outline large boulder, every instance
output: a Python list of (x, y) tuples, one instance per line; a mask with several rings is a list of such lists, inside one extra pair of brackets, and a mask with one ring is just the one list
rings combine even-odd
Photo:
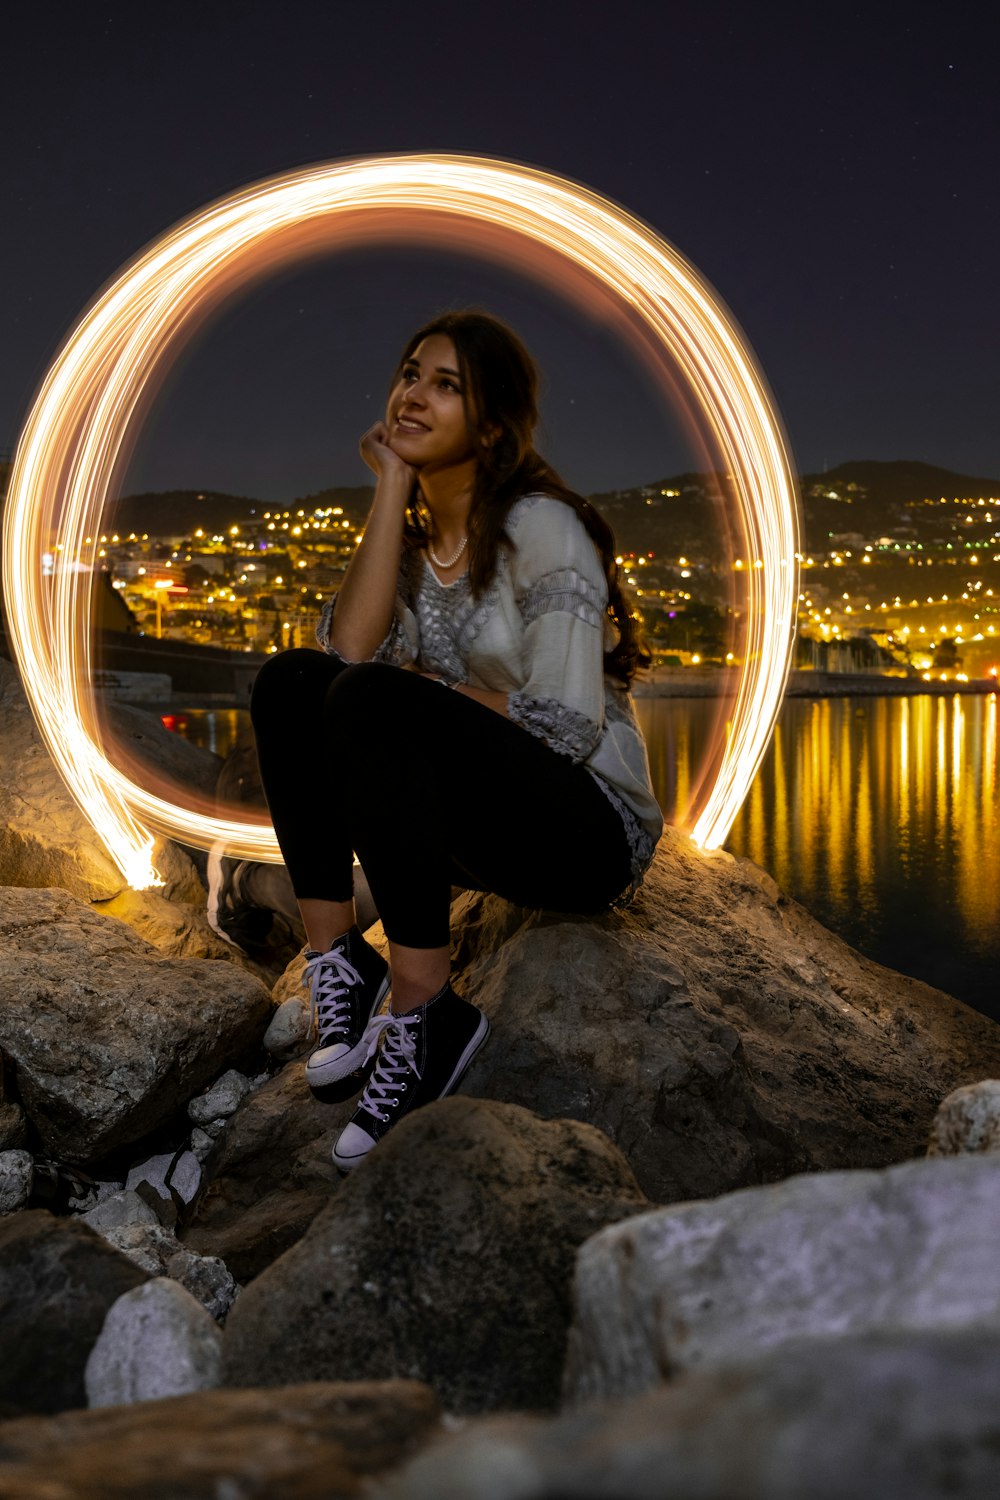
[(381, 1384), (297, 1385), (276, 1391), (211, 1391), (141, 1403), (0, 1423), (0, 1494), (12, 1500), (216, 1500), (341, 1500), (362, 1495), (362, 1480), (400, 1462), (439, 1430), (440, 1414), (431, 1392), (413, 1382), (398, 1381)]
[(659, 1209), (611, 1227), (586, 1242), (578, 1258), (566, 1380), (566, 1393), (577, 1401), (636, 1393), (691, 1369), (728, 1366), (796, 1339), (833, 1340), (848, 1334), (961, 1327), (991, 1329), (1000, 1346), (1000, 1158), (988, 1155), (938, 1161), (914, 1161), (882, 1171), (816, 1174), (703, 1202)]
[(0, 1363), (0, 1402), (9, 1410), (52, 1412), (86, 1405), (84, 1378), (85, 1365), (110, 1307), (122, 1295), (148, 1280), (147, 1276), (80, 1221), (59, 1219), (42, 1210), (28, 1210), (0, 1219), (0, 1324), (3, 1353)]
[(401, 1376), (427, 1381), (450, 1410), (468, 1411), (506, 1407), (549, 1408), (558, 1398), (570, 1308), (569, 1294), (575, 1251), (597, 1229), (647, 1206), (625, 1161), (601, 1133), (573, 1121), (545, 1121), (517, 1107), (452, 1097), (405, 1118), (336, 1193), (302, 1239), (244, 1290), (230, 1314), (223, 1342), (224, 1381), (230, 1385), (272, 1385), (302, 1377), (380, 1379)]
[(270, 995), (259, 981), (229, 964), (165, 959), (123, 924), (97, 914), (64, 891), (0, 888), (0, 914), (5, 938), (0, 957), (0, 1049), (14, 1062), (20, 1099), (47, 1152), (59, 1160), (77, 1163), (96, 1161), (115, 1148), (141, 1138), (165, 1120), (235, 1060), (259, 1043), (271, 1012)]
[(667, 828), (642, 890), (628, 910), (588, 919), (521, 911), (492, 896), (466, 895), (453, 907), (458, 991), (488, 1012), (495, 1030), (465, 1078), (468, 1093), (525, 1105), (546, 1116), (582, 1119), (605, 1131), (625, 1154), (649, 1198), (662, 1203), (704, 1197), (806, 1170), (881, 1166), (922, 1153), (939, 1099), (958, 1085), (1000, 1073), (1000, 1026), (944, 994), (868, 961), (822, 927), (751, 863), (723, 853), (705, 854), (675, 830)]
[(461, 1433), (441, 1439), (371, 1488), (369, 1500), (666, 1500), (934, 1500), (981, 1500), (1000, 1491), (996, 1396), (1000, 1383), (1000, 1338), (978, 1329), (850, 1336), (832, 1343), (804, 1341), (737, 1367), (694, 1374), (633, 1399), (589, 1406), (552, 1420), (524, 1417), (494, 1417), (469, 1423)]
[(0, 831), (0, 884), (33, 887), (61, 887), (86, 901), (110, 899), (125, 888), (125, 880), (64, 785), (39, 734), (14, 666), (0, 657)]

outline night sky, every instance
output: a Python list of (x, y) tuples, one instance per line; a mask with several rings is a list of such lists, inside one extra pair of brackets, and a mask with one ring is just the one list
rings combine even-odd
[[(397, 0), (377, 4), (111, 4), (37, 4), (4, 23), (0, 123), (5, 165), (4, 228), (0, 241), (0, 450), (12, 449), (35, 388), (74, 318), (123, 263), (176, 221), (238, 187), (306, 163), (391, 152), (469, 152), (531, 164), (581, 182), (621, 204), (675, 244), (715, 286), (749, 336), (779, 402), (801, 471), (852, 459), (917, 459), (974, 475), (1000, 476), (998, 260), (1000, 158), (996, 76), (1000, 29), (967, 5), (592, 4)], [(536, 354), (545, 376), (543, 451), (585, 492), (650, 481), (693, 463), (670, 414), (624, 347), (551, 293), (477, 259), (401, 247), (344, 254), (270, 282), (222, 314), (180, 362), (143, 432), (127, 488), (211, 488), (278, 501), (366, 479), (356, 439), (378, 414), (399, 347), (413, 326), (442, 307), (480, 303), (511, 319)]]

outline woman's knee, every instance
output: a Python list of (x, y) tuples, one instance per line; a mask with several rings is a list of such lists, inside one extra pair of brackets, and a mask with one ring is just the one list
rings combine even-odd
[(296, 648), (273, 655), (259, 670), (253, 684), (250, 701), (251, 719), (255, 726), (301, 708), (310, 697), (320, 700), (328, 687), (331, 677), (342, 664), (325, 654), (306, 648)]

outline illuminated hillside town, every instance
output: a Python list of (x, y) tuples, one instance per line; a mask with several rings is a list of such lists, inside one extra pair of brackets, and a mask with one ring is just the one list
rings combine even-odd
[[(889, 487), (845, 477), (852, 470), (904, 471), (917, 465), (846, 465), (832, 476), (807, 476), (802, 485), (804, 520), (796, 666), (800, 670), (918, 677), (925, 681), (995, 680), (1000, 662), (1000, 486), (975, 485), (976, 493), (918, 493), (905, 498), (905, 474), (880, 475)], [(42, 560), (50, 574), (67, 565), (92, 572), (113, 590), (126, 609), (100, 611), (101, 622), (137, 634), (258, 655), (312, 643), (320, 605), (337, 587), (360, 536), (370, 494), (363, 489), (330, 492), (282, 507), (234, 497), (191, 493), (127, 498), (111, 511), (108, 529), (85, 540), (80, 557), (65, 558), (57, 545)], [(707, 476), (691, 475), (593, 497), (616, 530), (619, 563), (660, 669), (715, 668), (739, 664), (740, 574), (763, 561), (746, 555), (712, 523), (717, 492)]]

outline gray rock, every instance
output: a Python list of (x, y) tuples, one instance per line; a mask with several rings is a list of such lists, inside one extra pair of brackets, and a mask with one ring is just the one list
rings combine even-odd
[(674, 829), (667, 829), (642, 889), (629, 910), (588, 919), (522, 912), (491, 896), (467, 895), (454, 905), (455, 988), (490, 1014), (495, 1031), (464, 1080), (467, 1092), (521, 1104), (546, 1116), (585, 1120), (606, 1132), (626, 1155), (648, 1197), (662, 1203), (704, 1197), (807, 1170), (881, 1166), (921, 1154), (939, 1100), (955, 1087), (1000, 1070), (1000, 1027), (943, 994), (867, 961), (820, 926), (753, 865), (722, 853), (704, 854)]
[(34, 1159), (27, 1151), (17, 1149), (0, 1151), (0, 1215), (10, 1214), (25, 1207), (31, 1194), (34, 1174)]
[(370, 1500), (666, 1500), (932, 1500), (983, 1500), (1000, 1488), (995, 1392), (1000, 1388), (1000, 1339), (977, 1330), (845, 1337), (832, 1343), (801, 1341), (738, 1368), (693, 1374), (634, 1399), (593, 1405), (548, 1421), (521, 1416), (477, 1420), (455, 1437), (444, 1438), (369, 1489)]
[(27, 1122), (23, 1109), (13, 1100), (0, 1099), (0, 1151), (21, 1149), (26, 1145), (28, 1137)]
[(229, 1070), (204, 1093), (189, 1102), (188, 1115), (193, 1123), (205, 1127), (210, 1122), (227, 1118), (234, 1114), (242, 1101), (250, 1091), (250, 1081), (236, 1070)]
[(956, 1089), (943, 1100), (932, 1123), (927, 1155), (931, 1157), (1000, 1152), (1000, 1079), (985, 1080)]
[(798, 1338), (834, 1338), (885, 1329), (992, 1328), (1000, 1341), (1000, 1158), (985, 1156), (945, 1161), (915, 1161), (880, 1172), (816, 1174), (714, 1200), (653, 1211), (607, 1229), (584, 1244), (578, 1257), (566, 1374), (566, 1392), (574, 1401), (637, 1393), (687, 1370), (732, 1364)]
[(61, 780), (37, 729), (14, 666), (0, 657), (0, 765), (4, 766), (0, 786), (0, 884), (39, 888), (59, 886), (85, 901), (109, 899), (125, 888), (124, 878), (101, 844)]
[(148, 1183), (163, 1199), (170, 1199), (172, 1192), (176, 1193), (184, 1203), (190, 1203), (195, 1198), (201, 1183), (201, 1166), (192, 1151), (159, 1154), (133, 1166), (127, 1174), (126, 1187), (132, 1190), (142, 1183)]
[(319, 1212), (328, 1204), (337, 1181), (330, 1158), (334, 1136), (355, 1107), (350, 1097), (338, 1104), (323, 1103), (308, 1090), (301, 1063), (292, 1063), (244, 1100), (206, 1164), (206, 1183), (196, 1203), (193, 1218), (181, 1232), (182, 1241), (204, 1254), (222, 1257), (240, 1282), (248, 1282), (299, 1239)]
[(201, 1256), (179, 1242), (173, 1230), (156, 1222), (138, 1222), (130, 1224), (103, 1227), (100, 1231), (108, 1243), (151, 1277), (168, 1277), (184, 1287), (216, 1322), (224, 1321), (238, 1295), (239, 1286), (221, 1258)]
[(263, 986), (231, 965), (190, 960), (165, 960), (120, 922), (100, 916), (63, 891), (24, 890), (0, 887), (0, 915), (5, 933), (0, 958), (0, 1048), (14, 1059), (22, 1102), (49, 1155), (60, 1161), (85, 1164), (147, 1134), (168, 1118), (233, 1059), (257, 1043), (271, 1014), (270, 998)]
[(119, 1296), (146, 1280), (146, 1275), (108, 1245), (97, 1233), (75, 1219), (57, 1219), (43, 1210), (27, 1210), (0, 1220), (0, 1323), (4, 1350), (0, 1363), (0, 1402), (21, 1411), (52, 1412), (85, 1405), (84, 1366), (110, 1306)]
[(212, 1135), (198, 1127), (194, 1127), (191, 1134), (191, 1149), (196, 1158), (203, 1169), (208, 1157), (215, 1146), (215, 1140)]
[(400, 1462), (436, 1432), (441, 1417), (431, 1392), (414, 1382), (311, 1384), (266, 1391), (211, 1390), (139, 1404), (69, 1412), (61, 1416), (5, 1422), (0, 1430), (0, 1493), (12, 1500), (192, 1500), (341, 1500), (359, 1496), (362, 1480)]
[(90, 1407), (112, 1406), (165, 1398), (213, 1388), (219, 1383), (221, 1335), (217, 1326), (191, 1294), (172, 1280), (158, 1277), (119, 1297), (109, 1310), (85, 1368), (85, 1386)]
[(346, 1180), (300, 1242), (245, 1288), (230, 1314), (223, 1346), (226, 1385), (270, 1385), (306, 1375), (316, 1378), (416, 1378), (427, 1381), (450, 1410), (469, 1411), (508, 1406), (548, 1408), (558, 1397), (569, 1312), (569, 1289), (576, 1247), (599, 1226), (640, 1210), (646, 1204), (625, 1161), (601, 1133), (572, 1121), (545, 1121), (516, 1107), (452, 1097), (405, 1118), (360, 1168)]
[(309, 1004), (295, 997), (291, 997), (281, 1002), (278, 1006), (264, 1036), (263, 1045), (270, 1054), (281, 1059), (286, 1059), (299, 1056), (308, 1049), (312, 1033)]
[(82, 1214), (79, 1219), (100, 1234), (108, 1230), (146, 1224), (160, 1225), (160, 1219), (152, 1207), (131, 1188), (125, 1188), (103, 1198), (92, 1208)]

